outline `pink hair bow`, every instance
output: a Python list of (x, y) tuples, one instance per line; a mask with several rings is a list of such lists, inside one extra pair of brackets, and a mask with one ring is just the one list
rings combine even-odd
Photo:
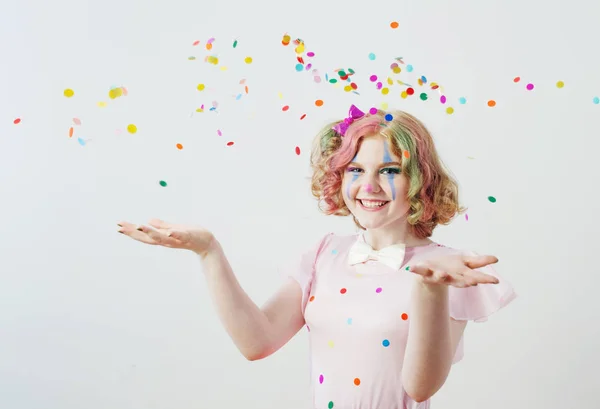
[(331, 128), (343, 136), (345, 136), (346, 132), (348, 128), (355, 120), (361, 118), (366, 114), (352, 104), (349, 110), (349, 116), (343, 120), (343, 121)]

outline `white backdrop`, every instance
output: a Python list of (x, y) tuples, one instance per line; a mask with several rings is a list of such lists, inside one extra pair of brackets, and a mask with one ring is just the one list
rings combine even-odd
[[(309, 190), (308, 152), (313, 135), (327, 121), (344, 117), (351, 102), (364, 109), (387, 102), (389, 109), (402, 108), (420, 117), (433, 133), (442, 156), (460, 182), (462, 202), (469, 207), (468, 215), (435, 232), (434, 241), (498, 256), (497, 270), (515, 285), (520, 298), (485, 324), (468, 324), (465, 337), (466, 359), (454, 366), (445, 387), (433, 398), (433, 408), (474, 409), (598, 407), (599, 311), (596, 299), (599, 270), (592, 261), (598, 250), (598, 170), (600, 105), (593, 102), (600, 93), (600, 57), (596, 51), (600, 6), (588, 0), (433, 1), (325, 2), (166, 1), (4, 0), (0, 6), (0, 177), (2, 225), (0, 243), (0, 409), (38, 409), (305, 408), (308, 401), (308, 349), (305, 329), (278, 353), (259, 362), (248, 362), (238, 353), (219, 323), (209, 299), (199, 261), (189, 252), (145, 246), (115, 232), (120, 219), (142, 224), (152, 217), (209, 227), (219, 238), (244, 289), (261, 305), (283, 281), (277, 267), (327, 232), (354, 232), (351, 219), (320, 216)], [(310, 72), (297, 72), (294, 48), (280, 43), (285, 32), (304, 41), (323, 80), (316, 84)], [(372, 74), (413, 84), (417, 94), (403, 100), (398, 83), (383, 96), (368, 79)], [(360, 96), (323, 81), (339, 68), (353, 68)], [(395, 75), (388, 68), (397, 56), (415, 69)], [(443, 86), (448, 102), (439, 103), (440, 92), (429, 89), (432, 80)], [(123, 86), (128, 94), (111, 100), (109, 90)], [(218, 56), (218, 65), (205, 62), (206, 56)], [(423, 74), (429, 82), (422, 87), (416, 81)], [(429, 93), (428, 101), (419, 100), (419, 92)], [(204, 45), (214, 37), (210, 52)]]

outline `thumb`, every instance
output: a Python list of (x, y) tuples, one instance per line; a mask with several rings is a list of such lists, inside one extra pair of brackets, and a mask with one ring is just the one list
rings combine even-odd
[(475, 255), (473, 256), (469, 256), (465, 257), (464, 261), (466, 266), (472, 269), (484, 267), (490, 264), (498, 263), (498, 258), (494, 256), (490, 255)]

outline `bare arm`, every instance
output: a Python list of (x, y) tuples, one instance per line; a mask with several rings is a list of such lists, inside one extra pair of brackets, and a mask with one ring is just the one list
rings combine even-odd
[(450, 318), (448, 300), (448, 287), (444, 285), (428, 285), (417, 279), (414, 284), (411, 305), (412, 316), (409, 326), (409, 332), (402, 373), (403, 385), (409, 396), (418, 402), (425, 401), (435, 394), (444, 384), (450, 371), (455, 351), (468, 321), (456, 321)]
[(304, 318), (301, 310), (302, 292), (299, 284), (291, 278), (275, 293), (262, 309), (255, 304), (241, 287), (235, 276), (220, 244), (214, 238), (210, 249), (200, 255), (204, 272), (211, 297), (216, 307), (218, 315), (226, 330), (241, 353), (249, 360), (256, 360), (264, 358), (275, 352), (288, 342), (304, 325)]

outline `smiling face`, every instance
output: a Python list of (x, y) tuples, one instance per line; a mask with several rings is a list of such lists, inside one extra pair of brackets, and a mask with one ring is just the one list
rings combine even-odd
[(345, 204), (362, 226), (366, 229), (376, 229), (395, 226), (405, 223), (410, 205), (407, 199), (409, 184), (409, 179), (402, 173), (401, 159), (394, 154), (387, 139), (380, 135), (372, 135), (364, 138), (356, 155), (346, 167), (342, 181), (342, 190)]

